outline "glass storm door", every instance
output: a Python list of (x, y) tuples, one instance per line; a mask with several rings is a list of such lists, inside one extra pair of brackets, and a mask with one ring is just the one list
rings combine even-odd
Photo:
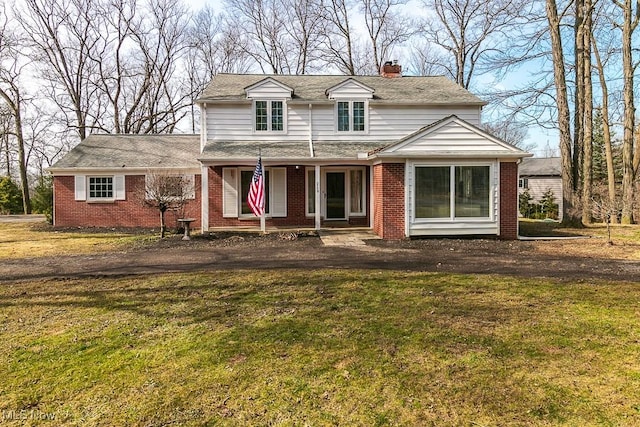
[(346, 219), (345, 200), (345, 172), (326, 172), (326, 218), (329, 220), (333, 219), (334, 220)]

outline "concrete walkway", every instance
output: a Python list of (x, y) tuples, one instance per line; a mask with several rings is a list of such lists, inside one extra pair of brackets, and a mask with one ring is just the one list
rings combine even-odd
[(32, 222), (30, 223), (39, 222), (45, 222), (46, 220), (45, 215), (35, 214), (31, 214), (29, 215), (0, 215), (0, 223), (19, 223)]
[(318, 234), (325, 246), (355, 247), (356, 246), (366, 246), (365, 240), (379, 239), (381, 238), (370, 229), (356, 229), (352, 228), (350, 229), (321, 229)]

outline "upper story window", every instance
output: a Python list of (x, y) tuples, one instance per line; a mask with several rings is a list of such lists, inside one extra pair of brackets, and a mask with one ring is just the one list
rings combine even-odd
[(364, 132), (366, 128), (365, 124), (366, 120), (366, 105), (364, 101), (338, 101), (336, 113), (337, 119), (337, 130), (340, 132)]
[(265, 100), (258, 100), (254, 102), (255, 122), (255, 131), (260, 131), (283, 132), (285, 125), (284, 102), (280, 100), (273, 100), (269, 101)]
[(113, 177), (109, 176), (103, 177), (89, 177), (89, 199), (114, 199), (114, 192)]

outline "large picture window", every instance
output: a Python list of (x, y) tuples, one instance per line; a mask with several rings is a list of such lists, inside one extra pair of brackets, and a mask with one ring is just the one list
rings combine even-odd
[(441, 218), (445, 219), (468, 218), (490, 218), (490, 166), (484, 165), (480, 166), (415, 166), (415, 218), (420, 219), (432, 219)]
[(260, 100), (254, 102), (254, 109), (255, 113), (254, 124), (256, 131), (261, 131), (284, 132), (284, 101), (272, 101)]

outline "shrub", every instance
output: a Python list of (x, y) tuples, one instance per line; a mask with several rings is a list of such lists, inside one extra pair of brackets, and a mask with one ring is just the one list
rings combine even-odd
[(22, 193), (17, 184), (15, 184), (11, 178), (6, 176), (0, 178), (0, 214), (19, 214), (23, 213)]
[(53, 219), (52, 215), (53, 213), (53, 181), (51, 176), (42, 176), (39, 180), (38, 185), (35, 187), (33, 195), (31, 199), (33, 212), (36, 213), (44, 214), (48, 222), (51, 224)]

